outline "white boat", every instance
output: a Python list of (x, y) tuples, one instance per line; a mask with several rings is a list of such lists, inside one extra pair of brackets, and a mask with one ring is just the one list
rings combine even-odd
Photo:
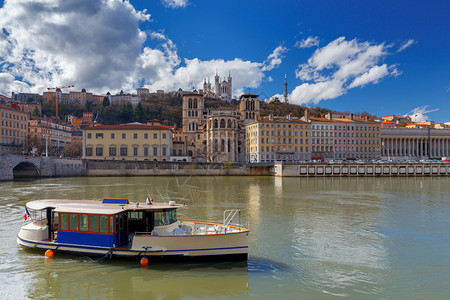
[(177, 208), (184, 206), (171, 201), (167, 204), (157, 203), (148, 204), (135, 202), (131, 203), (126, 199), (104, 199), (103, 201), (85, 200), (39, 200), (28, 202), (25, 208), (32, 221), (21, 227), (18, 234), (17, 241), (19, 245), (30, 248), (91, 256), (114, 257), (146, 257), (150, 259), (176, 257), (181, 258), (247, 259), (248, 253), (248, 240), (249, 230), (237, 225), (232, 225), (232, 220), (239, 216), (239, 210), (229, 210), (224, 212), (224, 220), (222, 224), (191, 221), (182, 221), (177, 219)]

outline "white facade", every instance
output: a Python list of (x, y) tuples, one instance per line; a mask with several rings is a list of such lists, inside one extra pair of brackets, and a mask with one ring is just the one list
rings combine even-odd
[(381, 128), (382, 148), (382, 157), (388, 159), (440, 159), (443, 157), (450, 156), (450, 129), (418, 128)]

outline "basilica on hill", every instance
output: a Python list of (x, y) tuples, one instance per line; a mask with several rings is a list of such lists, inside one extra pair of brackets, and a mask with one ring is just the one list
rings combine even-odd
[(203, 88), (199, 90), (199, 94), (202, 94), (206, 98), (218, 99), (226, 101), (231, 103), (232, 97), (232, 78), (230, 72), (227, 81), (225, 79), (220, 83), (220, 78), (216, 70), (215, 81), (215, 85), (213, 89), (209, 78), (207, 82), (205, 77)]

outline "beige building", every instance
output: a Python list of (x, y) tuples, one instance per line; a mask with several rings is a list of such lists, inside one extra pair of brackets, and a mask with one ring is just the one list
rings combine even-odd
[(98, 125), (83, 129), (83, 158), (90, 159), (113, 160), (140, 160), (163, 161), (168, 161), (172, 153), (172, 131), (170, 127), (159, 125), (126, 124), (124, 125)]
[(18, 154), (26, 152), (27, 148), (27, 130), (29, 114), (19, 110), (13, 108), (6, 105), (0, 105), (0, 138), (1, 142), (0, 147), (0, 153), (13, 153)]
[(72, 142), (72, 131), (70, 126), (55, 123), (45, 119), (41, 118), (33, 118), (28, 121), (28, 148), (31, 153), (34, 147), (37, 150), (38, 154), (59, 155), (61, 151), (64, 147)]
[(278, 117), (270, 116), (250, 123), (246, 125), (246, 161), (252, 163), (282, 161), (304, 161), (311, 159), (310, 146), (310, 124), (306, 122), (289, 117)]
[(329, 116), (327, 117), (321, 116), (323, 117), (309, 117), (310, 124), (311, 128), (311, 154), (313, 158), (319, 158), (324, 160), (328, 160), (334, 158), (334, 126), (333, 122)]

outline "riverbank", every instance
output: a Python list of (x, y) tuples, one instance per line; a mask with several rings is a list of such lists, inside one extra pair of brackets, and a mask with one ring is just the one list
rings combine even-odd
[(450, 176), (450, 164), (445, 162), (439, 163), (339, 163), (332, 164), (324, 163), (301, 163), (281, 162), (257, 164), (231, 163), (174, 162), (146, 161), (133, 161), (117, 160), (113, 161), (57, 158), (45, 157), (33, 157), (13, 155), (1, 156), (0, 165), (0, 181), (7, 181), (19, 178), (72, 177), (86, 176), (90, 177), (97, 176), (196, 176), (266, 176), (289, 177), (349, 177), (406, 176)]

